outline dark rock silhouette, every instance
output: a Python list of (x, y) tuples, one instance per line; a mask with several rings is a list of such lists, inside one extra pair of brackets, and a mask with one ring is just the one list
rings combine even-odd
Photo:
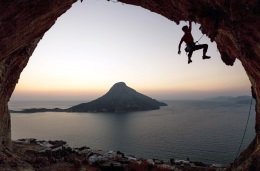
[(112, 87), (106, 94), (99, 98), (88, 103), (82, 103), (71, 107), (67, 109), (53, 108), (54, 109), (40, 108), (33, 108), (25, 109), (20, 111), (10, 110), (11, 113), (26, 113), (49, 112), (127, 112), (136, 111), (155, 110), (160, 108), (160, 106), (167, 106), (167, 104), (158, 101), (140, 93), (129, 87), (123, 82), (119, 82), (115, 84)]
[(11, 113), (31, 113), (46, 112), (66, 112), (65, 109), (55, 108), (51, 109), (43, 108), (28, 108), (30, 109), (25, 109), (20, 111), (10, 110)]
[(67, 111), (72, 112), (124, 112), (137, 111), (152, 110), (159, 109), (161, 105), (162, 106), (166, 106), (166, 104), (158, 101), (142, 94), (129, 87), (123, 82), (119, 82), (119, 83), (114, 84), (110, 90), (103, 96), (99, 98), (88, 103), (83, 103), (72, 107), (68, 109), (67, 110)]
[[(182, 21), (193, 21), (201, 24), (201, 29), (211, 40), (216, 42), (220, 54), (223, 61), (226, 65), (233, 65), (236, 59), (240, 60), (250, 80), (252, 87), (252, 94), (256, 99), (255, 112), (256, 110), (255, 129), (256, 135), (250, 146), (242, 153), (232, 165), (234, 169), (240, 168), (240, 170), (260, 170), (259, 162), (260, 156), (259, 148), (260, 144), (260, 61), (259, 44), (260, 36), (259, 32), (260, 28), (260, 8), (259, 1), (255, 0), (249, 1), (241, 0), (233, 1), (215, 0), (209, 1), (201, 0), (195, 1), (185, 0), (181, 1), (175, 0), (167, 0), (163, 1), (153, 0), (119, 0), (119, 2), (140, 6), (161, 15), (178, 24)], [(0, 1), (0, 16), (1, 30), (0, 35), (1, 39), (0, 44), (0, 131), (0, 151), (7, 148), (11, 150), (11, 131), (10, 116), (7, 104), (12, 94), (19, 79), (20, 75), (37, 45), (47, 30), (55, 23), (56, 19), (66, 11), (77, 0), (54, 0), (50, 1), (40, 0), (34, 1), (24, 0), (22, 1)]]

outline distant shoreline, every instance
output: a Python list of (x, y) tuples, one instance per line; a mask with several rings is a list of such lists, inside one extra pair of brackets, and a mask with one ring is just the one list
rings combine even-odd
[[(220, 97), (215, 97), (203, 99), (179, 99), (165, 100), (160, 100), (166, 104), (168, 102), (174, 101), (179, 102), (183, 101), (186, 102), (192, 102), (197, 101), (202, 102), (200, 101), (211, 102), (224, 102), (222, 101), (233, 103), (246, 104), (250, 103), (252, 97), (250, 96), (234, 96), (236, 97), (230, 96), (218, 96)], [(33, 108), (29, 108), (25, 109), (17, 110), (10, 109), (9, 112), (12, 113), (31, 113), (50, 112), (67, 112), (72, 113), (72, 111), (68, 111), (68, 108), (47, 108), (41, 107), (37, 108), (35, 107)], [(71, 101), (66, 100), (62, 101), (63, 100), (57, 101), (59, 100), (51, 101), (53, 100), (47, 101), (42, 101), (40, 100), (36, 102), (41, 102), (45, 103), (46, 102), (75, 102), (79, 103), (82, 101), (78, 100), (74, 100), (76, 101), (71, 100)], [(84, 113), (88, 112), (95, 113), (103, 113), (107, 111), (102, 112), (88, 111), (84, 111), (82, 112), (76, 112), (79, 113)], [(21, 102), (21, 103), (25, 102), (32, 103), (36, 101), (13, 101), (13, 103), (17, 102)], [(142, 110), (138, 110), (136, 111), (141, 111), (158, 110), (159, 108), (157, 109)], [(136, 112), (134, 111), (120, 111), (123, 112)], [(117, 113), (115, 112), (110, 112), (113, 113)]]
[(19, 111), (17, 110), (9, 110), (10, 113), (36, 113), (53, 112), (59, 112), (76, 113), (119, 113), (130, 112), (145, 111), (158, 110), (161, 108), (155, 109), (144, 110), (128, 111), (122, 111), (108, 112), (104, 111), (104, 112), (86, 111), (88, 112), (83, 111), (85, 112), (76, 112), (70, 111), (67, 109), (53, 108), (55, 109), (41, 108), (27, 108), (29, 109), (24, 109)]

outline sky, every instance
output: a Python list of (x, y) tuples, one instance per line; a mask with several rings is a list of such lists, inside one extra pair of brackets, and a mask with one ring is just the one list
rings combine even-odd
[[(250, 95), (250, 84), (245, 72), (239, 60), (237, 60), (233, 67), (227, 66), (223, 63), (221, 59), (215, 43), (210, 41), (206, 35), (200, 40), (200, 44), (207, 43), (209, 46), (208, 54), (213, 58), (206, 60), (202, 60), (202, 50), (194, 52), (191, 64), (187, 64), (188, 59), (184, 51), (185, 45), (182, 43), (182, 54), (178, 55), (178, 45), (183, 33), (181, 29), (188, 22), (182, 22), (178, 25), (162, 16), (140, 7), (118, 3), (109, 2), (105, 0), (85, 0), (83, 3), (77, 2), (64, 14), (59, 18), (55, 24), (44, 36), (38, 45), (25, 69), (22, 73), (11, 100), (92, 100), (104, 94), (114, 83), (123, 81), (129, 86), (142, 93), (161, 100), (178, 99), (198, 99), (216, 96), (229, 96)], [(199, 29), (199, 25), (194, 23), (192, 33), (195, 40), (198, 40), (202, 34)]]

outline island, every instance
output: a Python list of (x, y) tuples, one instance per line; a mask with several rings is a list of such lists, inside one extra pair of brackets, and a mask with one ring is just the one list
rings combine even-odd
[(115, 84), (114, 84), (106, 94), (95, 100), (91, 101), (87, 103), (82, 103), (71, 107), (66, 109), (61, 109), (57, 108), (53, 109), (39, 108), (25, 109), (21, 111), (11, 111), (9, 112), (16, 113), (25, 113), (48, 112), (96, 112), (94, 113), (107, 112), (111, 113), (120, 112), (126, 112), (143, 111), (160, 109), (161, 106), (167, 106), (167, 104), (156, 100), (138, 92), (135, 90), (129, 87), (123, 82), (119, 82)]

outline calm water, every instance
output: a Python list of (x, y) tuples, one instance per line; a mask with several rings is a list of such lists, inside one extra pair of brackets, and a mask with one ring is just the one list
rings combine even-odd
[[(108, 113), (99, 114), (95, 113), (55, 113), (51, 112), (32, 114), (11, 114), (12, 120), (12, 138), (15, 139), (29, 137), (46, 140), (51, 139), (55, 140), (60, 139), (67, 141), (71, 146), (81, 146), (85, 145), (94, 149), (111, 150), (119, 150), (127, 154), (131, 154), (137, 157), (167, 159), (172, 158), (185, 159), (188, 157), (192, 160), (201, 161), (209, 163), (222, 163), (226, 164), (234, 160), (242, 135), (249, 109), (249, 104), (237, 104), (229, 102), (195, 101), (165, 101), (169, 105), (160, 109), (152, 111), (114, 114)], [(58, 107), (65, 108), (80, 102), (12, 102), (9, 109), (19, 109), (33, 107)], [(253, 106), (248, 129), (243, 147), (246, 147), (254, 137), (254, 125), (255, 113)]]

